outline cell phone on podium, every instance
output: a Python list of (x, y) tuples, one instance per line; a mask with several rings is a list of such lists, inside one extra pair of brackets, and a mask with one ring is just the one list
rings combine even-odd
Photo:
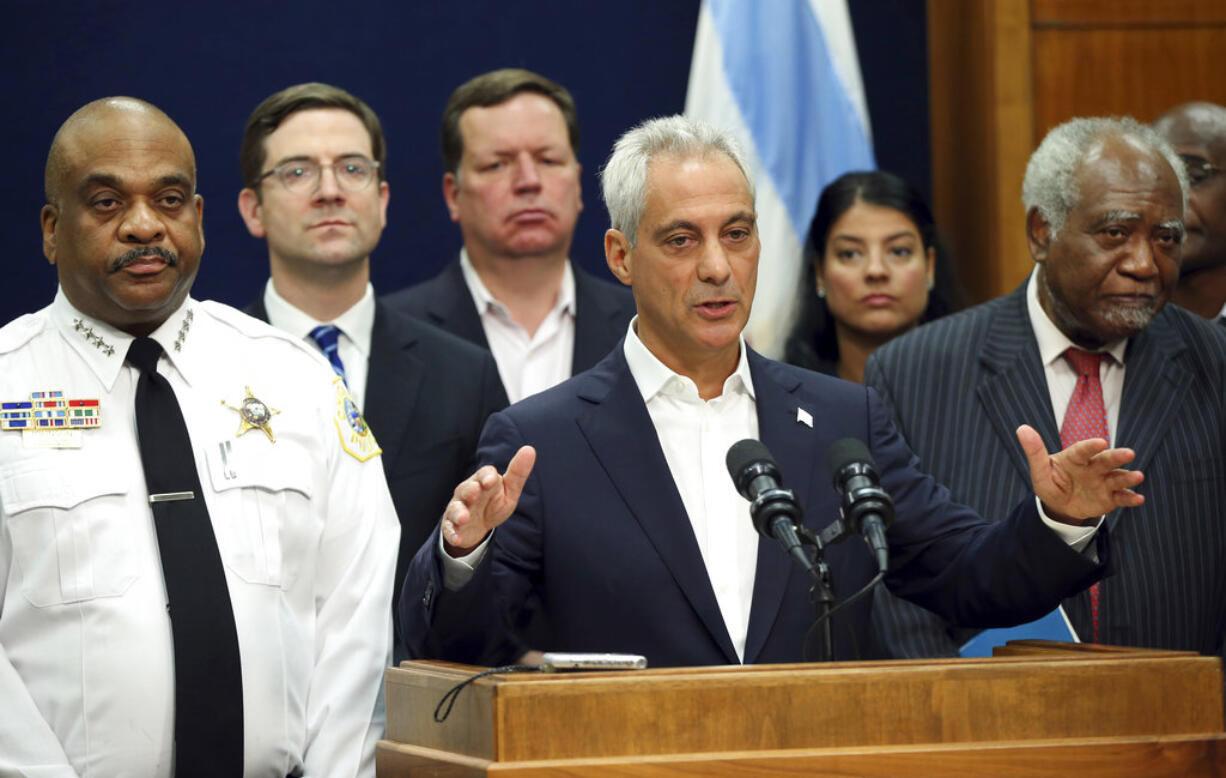
[(646, 669), (647, 661), (643, 655), (616, 653), (585, 653), (545, 652), (542, 657), (541, 670), (548, 672), (563, 670), (615, 670)]

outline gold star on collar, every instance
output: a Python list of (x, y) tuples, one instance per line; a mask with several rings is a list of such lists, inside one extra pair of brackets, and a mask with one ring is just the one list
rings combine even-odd
[(275, 443), (275, 437), (271, 428), (270, 423), (272, 416), (280, 413), (280, 411), (272, 408), (254, 396), (249, 386), (246, 389), (246, 396), (238, 407), (229, 404), (222, 400), (222, 404), (240, 414), (240, 425), (235, 437), (241, 436), (250, 429), (260, 429), (266, 434), (271, 443)]

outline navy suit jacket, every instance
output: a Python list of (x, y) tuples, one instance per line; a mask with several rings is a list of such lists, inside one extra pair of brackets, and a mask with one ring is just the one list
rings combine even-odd
[[(475, 471), (474, 456), (481, 429), (489, 415), (508, 404), (492, 356), (469, 343), (422, 322), (399, 313), (376, 301), (365, 396), (359, 405), (383, 452), (381, 460), (401, 526), (400, 552), (397, 563), (395, 598), (409, 560), (437, 523), (456, 485)], [(268, 321), (262, 296), (245, 309), (249, 315)]]
[[(575, 334), (571, 375), (576, 374), (589, 368), (603, 358), (626, 333), (629, 321), (636, 314), (632, 295), (625, 287), (598, 279), (572, 263), (575, 285)], [(393, 309), (419, 318), (488, 350), (488, 344), (475, 303), (464, 280), (458, 258), (434, 278), (387, 295), (382, 299)]]
[[(1100, 584), (1100, 639), (1105, 643), (1222, 653), (1226, 621), (1226, 330), (1169, 304), (1129, 344), (1125, 358), (1126, 372), (1114, 445), (1133, 448), (1138, 456), (1129, 467), (1142, 470), (1147, 478), (1136, 490), (1147, 498), (1142, 507), (1116, 510), (1108, 516), (1115, 573)], [(922, 469), (950, 488), (954, 497), (991, 518), (1030, 490), (1029, 471), (1013, 430), (1024, 422), (1039, 431), (1050, 452), (1060, 449), (1059, 433), (1027, 308), (1025, 285), (1009, 295), (926, 325), (888, 343), (870, 358), (864, 379), (891, 405), (900, 431), (920, 460)], [(882, 596), (875, 618), (886, 642), (895, 656), (952, 655), (967, 635), (954, 631), (930, 613)], [(1079, 635), (1090, 634), (1089, 596), (1084, 592), (1064, 604)]]
[[(413, 654), (483, 664), (505, 663), (526, 647), (566, 651), (619, 651), (644, 654), (652, 666), (720, 664), (738, 662), (689, 522), (643, 400), (619, 346), (593, 369), (490, 417), (482, 437), (478, 459), (503, 468), (520, 444), (532, 443), (539, 456), (514, 515), (497, 530), (471, 581), (457, 592), (444, 590), (436, 530), (411, 563), (400, 605), (403, 636)], [(1103, 569), (1068, 547), (1040, 521), (1033, 499), (1022, 500), (1005, 522), (989, 523), (949, 501), (947, 490), (915, 469), (912, 455), (895, 432), (885, 405), (862, 387), (749, 354), (761, 439), (777, 459), (784, 483), (795, 490), (809, 526), (819, 530), (837, 517), (837, 499), (823, 460), (832, 443), (847, 436), (866, 440), (883, 474), (883, 484), (898, 503), (898, 518), (889, 531), (892, 571), (886, 582), (901, 592), (958, 620), (985, 626), (1017, 622), (1044, 613), (1070, 591), (1087, 586)], [(807, 577), (773, 540), (760, 538), (744, 660), (748, 663), (801, 661), (804, 636), (814, 618)], [(876, 569), (863, 542), (854, 539), (827, 549), (837, 596), (847, 597), (871, 579)], [(871, 598), (865, 598), (834, 617), (835, 656), (844, 659), (860, 656), (868, 644)], [(518, 609), (530, 593), (539, 595), (547, 626), (544, 644), (527, 646), (510, 637)], [(799, 407), (813, 414), (812, 428), (797, 420)], [(1098, 551), (1106, 557), (1105, 535)]]

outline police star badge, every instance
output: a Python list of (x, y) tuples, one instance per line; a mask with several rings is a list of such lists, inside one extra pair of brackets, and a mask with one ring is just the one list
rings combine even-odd
[(261, 429), (272, 443), (276, 442), (270, 423), (272, 416), (280, 413), (278, 409), (273, 409), (261, 400), (254, 396), (249, 386), (245, 388), (246, 396), (242, 401), (240, 406), (231, 405), (224, 400), (221, 401), (223, 405), (239, 413), (240, 417), (240, 425), (235, 436), (239, 437), (249, 430), (254, 429)]
[(334, 379), (334, 385), (336, 392), (337, 411), (334, 420), (344, 450), (359, 461), (366, 461), (381, 453), (381, 449), (347, 389), (345, 382), (339, 376)]

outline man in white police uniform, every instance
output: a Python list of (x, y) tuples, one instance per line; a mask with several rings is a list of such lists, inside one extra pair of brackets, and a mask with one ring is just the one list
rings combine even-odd
[(254, 775), (374, 776), (373, 747), (383, 731), (381, 682), (391, 643), (389, 611), (398, 526), (378, 459), (379, 447), (326, 363), (296, 340), (222, 305), (188, 297), (203, 248), (201, 197), (195, 193), (195, 158), (183, 132), (157, 108), (129, 97), (91, 102), (70, 117), (54, 138), (47, 162), (47, 203), (41, 214), (44, 254), (58, 270), (60, 289), (51, 306), (0, 328), (0, 743), (0, 775)]

